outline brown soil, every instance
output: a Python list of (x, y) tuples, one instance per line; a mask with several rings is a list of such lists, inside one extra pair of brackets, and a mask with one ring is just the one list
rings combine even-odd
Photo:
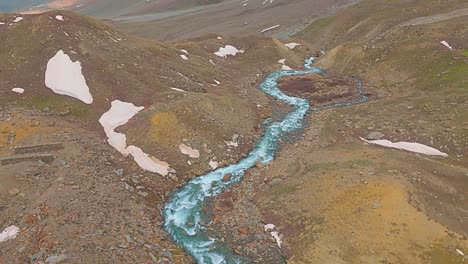
[(320, 74), (310, 74), (303, 76), (295, 76), (283, 77), (279, 82), (279, 86), (286, 94), (308, 99), (312, 105), (319, 106), (332, 104), (352, 100), (360, 97), (357, 88), (356, 88), (358, 84), (356, 80), (350, 77), (334, 74), (318, 75)]

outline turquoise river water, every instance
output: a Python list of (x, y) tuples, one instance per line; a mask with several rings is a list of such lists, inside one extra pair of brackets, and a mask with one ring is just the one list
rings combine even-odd
[[(309, 100), (286, 95), (279, 88), (277, 83), (281, 77), (286, 76), (303, 75), (312, 73), (325, 74), (322, 69), (312, 66), (314, 57), (305, 60), (304, 70), (282, 70), (274, 72), (268, 75), (258, 88), (276, 100), (286, 103), (292, 106), (294, 110), (287, 114), (282, 121), (272, 122), (268, 124), (262, 137), (252, 151), (238, 163), (219, 168), (192, 180), (173, 194), (169, 202), (164, 209), (165, 222), (164, 227), (176, 244), (182, 247), (194, 258), (197, 263), (212, 264), (248, 263), (248, 261), (237, 255), (227, 246), (220, 241), (210, 237), (205, 232), (203, 224), (211, 221), (210, 217), (203, 213), (202, 209), (204, 204), (205, 198), (217, 195), (229, 188), (235, 183), (241, 181), (246, 170), (254, 166), (257, 162), (268, 163), (273, 160), (281, 139), (285, 134), (303, 128), (304, 118), (309, 111), (316, 111), (336, 107), (346, 106), (364, 102), (369, 98), (363, 94), (362, 83), (356, 78), (357, 87), (360, 97), (350, 101), (317, 107), (310, 107)], [(223, 176), (229, 173), (233, 175), (228, 182), (222, 180)]]

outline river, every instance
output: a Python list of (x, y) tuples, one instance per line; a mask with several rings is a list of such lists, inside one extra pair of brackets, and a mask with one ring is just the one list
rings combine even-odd
[[(336, 107), (346, 106), (367, 101), (367, 96), (363, 94), (362, 83), (356, 78), (357, 88), (360, 96), (356, 99), (330, 105), (310, 108), (309, 100), (286, 95), (279, 89), (278, 82), (281, 77), (286, 76), (303, 75), (313, 73), (324, 74), (325, 70), (312, 66), (314, 57), (305, 60), (304, 70), (281, 70), (269, 74), (258, 88), (276, 100), (289, 104), (294, 110), (287, 114), (283, 120), (269, 123), (261, 139), (252, 151), (244, 158), (237, 163), (216, 169), (192, 180), (173, 194), (170, 200), (164, 209), (165, 222), (164, 227), (175, 243), (183, 248), (194, 258), (197, 263), (214, 264), (248, 263), (248, 261), (237, 255), (226, 245), (220, 241), (207, 235), (204, 226), (213, 220), (202, 211), (205, 198), (217, 195), (229, 188), (234, 184), (242, 180), (246, 170), (253, 167), (258, 161), (265, 164), (273, 161), (281, 139), (285, 134), (303, 128), (304, 118), (309, 111), (316, 111)], [(227, 173), (232, 175), (229, 181), (222, 180)]]

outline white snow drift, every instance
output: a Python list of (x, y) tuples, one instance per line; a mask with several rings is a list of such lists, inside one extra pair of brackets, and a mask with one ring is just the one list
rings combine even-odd
[(68, 55), (61, 50), (59, 50), (55, 56), (49, 60), (45, 75), (45, 85), (57, 94), (66, 95), (77, 99), (87, 104), (91, 104), (93, 102), (93, 98), (86, 83), (86, 81), (82, 73), (81, 63), (79, 61), (73, 62)]
[(299, 43), (288, 43), (284, 45), (290, 49), (292, 49), (297, 48), (295, 47), (302, 45)]
[(268, 231), (276, 241), (279, 248), (281, 248), (282, 241), (278, 231), (274, 231), (276, 228), (274, 224), (266, 224), (265, 226), (264, 224), (264, 229), (267, 233)]
[(407, 142), (398, 142), (394, 143), (388, 140), (382, 139), (384, 140), (366, 140), (363, 138), (359, 138), (362, 140), (367, 143), (372, 144), (378, 145), (391, 148), (400, 149), (408, 151), (427, 155), (440, 156), (447, 157), (448, 155), (436, 149), (419, 143)]
[(260, 33), (264, 33), (266, 32), (277, 28), (280, 27), (280, 24), (279, 24), (272, 26), (264, 29), (260, 31)]
[(16, 238), (19, 232), (19, 228), (13, 225), (4, 229), (0, 234), (0, 243)]
[(446, 41), (441, 41), (440, 43), (446, 47), (451, 50), (453, 50), (453, 47)]
[(18, 17), (14, 17), (16, 18), (12, 21), (15, 23), (17, 23), (23, 20), (24, 18), (20, 16)]
[(180, 149), (181, 153), (187, 155), (191, 158), (199, 158), (200, 156), (200, 155), (199, 151), (188, 146), (184, 144), (180, 144), (179, 147), (179, 151)]
[(219, 164), (219, 163), (213, 160), (210, 160), (209, 165), (213, 170), (217, 168), (218, 168)]
[(126, 156), (130, 154), (141, 168), (164, 176), (169, 173), (169, 164), (150, 156), (137, 147), (132, 145), (127, 147), (126, 142), (126, 135), (124, 134), (113, 131), (118, 127), (125, 124), (140, 111), (144, 109), (144, 107), (138, 107), (130, 103), (123, 102), (115, 99), (111, 104), (110, 110), (103, 114), (99, 120), (100, 123), (103, 127), (108, 139), (108, 143), (122, 154)]
[(225, 47), (221, 47), (220, 46), (219, 51), (215, 52), (214, 54), (220, 57), (226, 58), (229, 55), (235, 56), (238, 53), (244, 53), (244, 50), (239, 50), (235, 47), (231, 45), (226, 45)]
[(12, 91), (19, 94), (23, 94), (25, 90), (22, 88), (13, 88)]
[(63, 16), (61, 15), (57, 15), (55, 16), (56, 20), (63, 21), (64, 21)]

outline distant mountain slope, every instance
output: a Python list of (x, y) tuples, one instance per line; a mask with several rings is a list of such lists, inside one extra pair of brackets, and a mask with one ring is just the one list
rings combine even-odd
[(110, 18), (125, 15), (133, 15), (164, 11), (169, 10), (176, 10), (180, 9), (206, 5), (222, 2), (224, 0), (188, 0), (184, 1), (170, 0), (89, 0), (22, 0), (16, 1), (4, 0), (0, 0), (0, 9), (6, 12), (10, 12), (16, 10), (27, 10), (37, 12), (55, 9), (66, 9), (101, 18)]
[(283, 37), (290, 35), (298, 31), (306, 25), (314, 18), (324, 14), (332, 12), (344, 6), (358, 2), (351, 0), (338, 0), (334, 1), (324, 0), (228, 0), (221, 3), (176, 11), (171, 11), (138, 15), (116, 17), (112, 21), (116, 27), (127, 32), (149, 38), (161, 40), (172, 40), (189, 38), (208, 33), (215, 33), (225, 35), (272, 35)]

